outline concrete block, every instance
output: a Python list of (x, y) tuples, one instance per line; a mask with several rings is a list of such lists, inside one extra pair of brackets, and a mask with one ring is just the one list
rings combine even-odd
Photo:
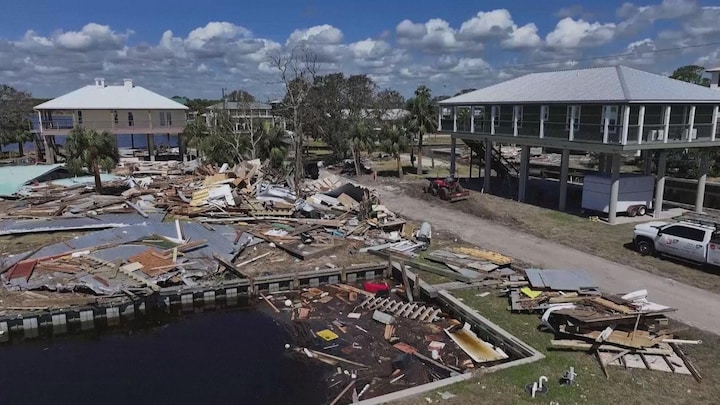
[(317, 287), (320, 285), (319, 280), (319, 278), (313, 278), (309, 279), (309, 286), (312, 287)]
[(125, 319), (131, 320), (135, 318), (135, 309), (134, 304), (130, 303), (132, 304), (127, 304), (121, 309), (121, 313), (122, 317), (127, 318)]
[(268, 288), (269, 292), (271, 293), (275, 292), (280, 291), (280, 284), (278, 283), (269, 283)]
[(348, 283), (353, 283), (357, 281), (357, 274), (355, 273), (350, 273), (352, 274), (347, 274), (346, 278)]
[(86, 330), (92, 330), (94, 327), (94, 314), (92, 310), (87, 310), (83, 311), (80, 311), (80, 322), (81, 330), (85, 331)]
[(24, 338), (31, 339), (39, 337), (38, 319), (36, 318), (24, 318), (23, 321)]
[(366, 271), (365, 274), (365, 279), (368, 280), (373, 280), (375, 277), (375, 272), (373, 271)]
[(226, 297), (237, 297), (238, 295), (238, 289), (236, 288), (228, 288), (226, 291)]
[(57, 314), (52, 316), (52, 330), (54, 335), (59, 335), (67, 333), (67, 316), (64, 314)]
[(335, 284), (339, 283), (339, 277), (337, 276), (329, 276), (328, 283), (331, 284)]
[(10, 338), (8, 323), (6, 322), (0, 322), (0, 342), (8, 342)]
[(111, 307), (106, 309), (106, 317), (107, 325), (110, 326), (118, 326), (120, 323), (120, 309), (117, 307)]

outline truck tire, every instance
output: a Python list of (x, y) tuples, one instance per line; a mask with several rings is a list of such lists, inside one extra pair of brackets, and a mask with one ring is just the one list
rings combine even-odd
[(638, 238), (635, 243), (636, 250), (643, 256), (649, 256), (654, 255), (655, 251), (653, 242), (647, 238)]
[(642, 205), (637, 208), (637, 215), (641, 216), (645, 216), (647, 213), (647, 207), (644, 205)]
[(630, 217), (634, 217), (638, 215), (638, 207), (636, 206), (629, 206), (627, 210), (627, 215)]

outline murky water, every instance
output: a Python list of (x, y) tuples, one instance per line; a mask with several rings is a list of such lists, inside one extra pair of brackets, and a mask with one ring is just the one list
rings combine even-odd
[(266, 315), (251, 309), (228, 312), (212, 312), (192, 316), (178, 322), (168, 323), (130, 333), (104, 334), (97, 336), (70, 337), (52, 341), (46, 340), (0, 347), (0, 380), (3, 386), (0, 403), (5, 404), (317, 404), (325, 402), (324, 368), (288, 357), (284, 353), (284, 344), (288, 342), (287, 332)]

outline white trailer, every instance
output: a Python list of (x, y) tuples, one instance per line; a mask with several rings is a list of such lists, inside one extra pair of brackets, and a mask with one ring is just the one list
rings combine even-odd
[[(652, 208), (655, 185), (655, 180), (653, 176), (633, 175), (620, 176), (617, 209), (618, 213), (625, 212), (630, 216), (645, 215), (648, 208)], [(593, 175), (584, 176), (581, 207), (584, 210), (608, 213), (611, 187), (611, 177)]]

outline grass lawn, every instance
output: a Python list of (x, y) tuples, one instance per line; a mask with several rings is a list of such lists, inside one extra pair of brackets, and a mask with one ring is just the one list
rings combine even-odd
[[(538, 330), (539, 316), (535, 314), (512, 314), (507, 310), (508, 298), (491, 295), (482, 298), (475, 296), (480, 290), (469, 289), (454, 292), (454, 295), (495, 323), (544, 354), (546, 358), (534, 363), (513, 367), (493, 373), (482, 374), (470, 381), (456, 384), (437, 391), (449, 391), (458, 397), (440, 401), (444, 404), (548, 404), (551, 400), (562, 404), (708, 404), (717, 403), (720, 389), (715, 383), (720, 377), (720, 337), (692, 329), (682, 333), (681, 338), (704, 340), (702, 345), (685, 345), (683, 349), (699, 370), (704, 379), (703, 383), (697, 383), (692, 376), (679, 375), (657, 371), (633, 369), (626, 370), (620, 367), (606, 366), (611, 379), (606, 379), (595, 358), (583, 352), (563, 351), (552, 350), (550, 344), (553, 335)], [(524, 391), (524, 386), (544, 375), (549, 379), (549, 391), (546, 396), (533, 400)], [(573, 387), (559, 386), (558, 380), (570, 366), (575, 367), (577, 385)], [(408, 404), (426, 403), (420, 398), (427, 397), (436, 401), (440, 399), (438, 393), (429, 393), (401, 403)]]

